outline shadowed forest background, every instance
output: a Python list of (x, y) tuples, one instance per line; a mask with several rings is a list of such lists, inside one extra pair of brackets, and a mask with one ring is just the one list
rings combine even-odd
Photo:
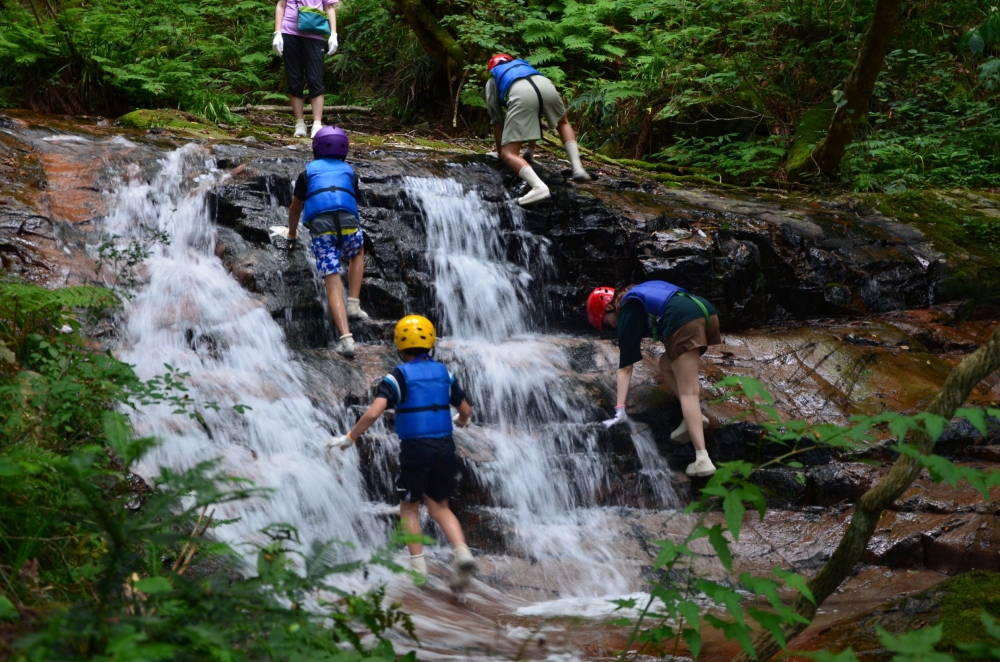
[[(915, 187), (996, 187), (1000, 181), (1000, 16), (990, 2), (834, 0), (720, 0), (701, 3), (684, 0), (597, 0), (584, 2), (391, 0), (346, 0), (337, 14), (341, 49), (328, 63), (327, 103), (363, 103), (406, 125), (452, 128), (452, 116), (460, 133), (486, 137), (488, 129), (481, 88), (485, 61), (493, 52), (504, 51), (529, 59), (558, 85), (569, 103), (571, 120), (581, 133), (582, 144), (613, 158), (643, 159), (729, 183), (772, 185), (790, 178), (809, 179), (801, 163), (823, 136), (837, 107), (858, 103), (854, 136), (835, 174), (853, 190), (893, 192)], [(4, 0), (0, 16), (0, 105), (63, 113), (119, 115), (136, 108), (176, 108), (228, 123), (239, 122), (228, 107), (285, 101), (282, 63), (268, 48), (273, 28), (273, 3), (251, 0), (241, 2)], [(868, 30), (884, 42), (885, 58), (871, 63), (878, 76), (869, 100), (843, 91)]]

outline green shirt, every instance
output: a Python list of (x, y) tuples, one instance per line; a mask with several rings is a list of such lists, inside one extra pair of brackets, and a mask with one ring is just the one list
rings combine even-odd
[[(641, 302), (633, 299), (628, 301), (620, 308), (617, 321), (617, 328), (620, 356), (619, 368), (627, 367), (641, 360), (641, 339), (650, 335), (649, 319)], [(671, 296), (666, 306), (663, 315), (659, 318), (657, 327), (658, 337), (662, 340), (669, 338), (682, 326), (695, 319), (704, 319), (704, 313), (696, 302), (685, 296)], [(701, 297), (695, 297), (704, 305), (710, 317), (718, 313), (710, 302)]]

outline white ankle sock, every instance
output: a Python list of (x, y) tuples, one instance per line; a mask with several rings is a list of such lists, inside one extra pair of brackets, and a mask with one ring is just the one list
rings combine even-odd
[(520, 170), (518, 174), (520, 178), (531, 186), (532, 189), (543, 189), (547, 190), (547, 187), (530, 165), (527, 165)]
[(695, 450), (696, 460), (705, 459), (709, 459), (709, 455), (707, 450)]
[(572, 166), (573, 171), (579, 171), (583, 170), (583, 165), (579, 153), (578, 142), (574, 140), (565, 143), (564, 146)]
[(423, 575), (428, 575), (427, 571), (426, 562), (423, 553), (410, 556), (410, 566), (413, 571)]

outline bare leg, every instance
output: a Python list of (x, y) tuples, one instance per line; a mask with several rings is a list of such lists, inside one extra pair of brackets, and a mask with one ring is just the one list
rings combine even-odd
[(576, 139), (575, 133), (566, 116), (564, 115), (559, 121), (557, 128), (560, 138), (564, 145), (568, 142), (575, 141)]
[(675, 395), (679, 394), (678, 386), (676, 378), (673, 373), (672, 370), (667, 353), (664, 351), (659, 360), (659, 367), (662, 375), (668, 387)]
[(324, 278), (328, 299), (329, 307), (334, 324), (337, 329), (338, 333), (342, 336), (350, 333), (347, 320), (346, 309), (343, 296), (343, 284), (340, 274), (330, 274)]
[(672, 373), (676, 380), (677, 394), (679, 398), (684, 419), (687, 425), (690, 437), (695, 450), (702, 450), (706, 449), (700, 402), (700, 383), (698, 378), (700, 362), (700, 349), (692, 349), (679, 357), (671, 363)]
[(304, 102), (303, 98), (291, 96), (290, 101), (294, 116), (297, 121), (302, 121), (304, 117)]
[(449, 542), (454, 546), (465, 544), (465, 538), (458, 521), (456, 517), (449, 508), (447, 500), (437, 501), (425, 496), (425, 503), (431, 517), (441, 528)]
[[(314, 122), (321, 122), (322, 118), (324, 102), (324, 95), (320, 95), (312, 98), (310, 101), (313, 118)], [(301, 111), (298, 117), (298, 119), (302, 117)]]
[(529, 165), (527, 161), (520, 156), (522, 143), (518, 142), (513, 142), (502, 145), (500, 156), (501, 160), (516, 174), (520, 173), (523, 168)]
[(364, 248), (362, 247), (357, 254), (349, 260), (348, 277), (348, 283), (349, 297), (357, 299), (359, 296), (364, 274)]
[[(401, 524), (404, 532), (411, 535), (418, 536), (422, 534), (419, 519), (419, 502), (409, 503), (401, 500), (400, 505), (400, 512)], [(411, 542), (407, 544), (410, 555), (414, 556), (422, 554), (422, 544), (419, 542)]]

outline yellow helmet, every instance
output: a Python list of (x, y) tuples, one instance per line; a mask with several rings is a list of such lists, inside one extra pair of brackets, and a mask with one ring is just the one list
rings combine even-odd
[(436, 341), (436, 334), (433, 324), (425, 317), (418, 315), (409, 315), (399, 320), (396, 325), (394, 334), (395, 346), (400, 351), (417, 348), (432, 349)]

